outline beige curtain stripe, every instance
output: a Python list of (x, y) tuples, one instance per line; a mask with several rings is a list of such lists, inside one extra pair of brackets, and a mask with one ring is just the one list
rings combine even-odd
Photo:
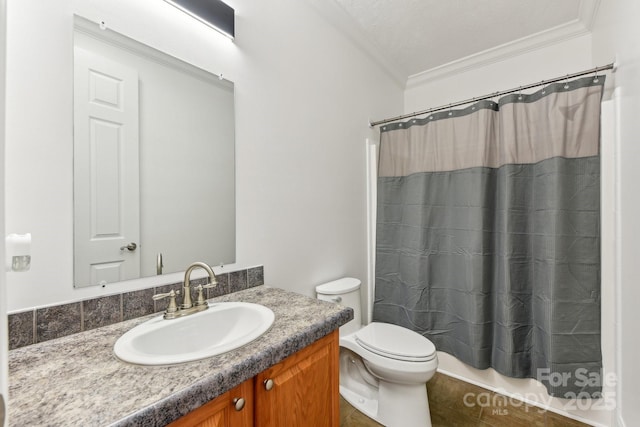
[(478, 167), (498, 168), (506, 164), (533, 164), (552, 157), (578, 158), (599, 155), (600, 106), (602, 90), (601, 86), (589, 86), (563, 92), (554, 92), (535, 102), (520, 102), (501, 104), (499, 112), (491, 109), (480, 109), (472, 114), (433, 121), (422, 125), (381, 133), (379, 176), (384, 177), (408, 176), (415, 173), (449, 171)]

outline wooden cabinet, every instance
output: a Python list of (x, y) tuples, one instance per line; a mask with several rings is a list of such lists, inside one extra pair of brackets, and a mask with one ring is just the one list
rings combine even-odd
[(237, 427), (252, 426), (254, 414), (253, 392), (254, 380), (250, 379), (183, 417), (175, 421), (168, 426), (173, 427)]
[[(338, 332), (337, 330), (238, 386), (171, 424), (170, 427), (250, 427), (296, 427), (300, 426), (323, 427), (339, 427), (339, 355)], [(236, 399), (244, 398), (244, 407), (240, 410), (236, 410)]]
[(255, 383), (256, 427), (292, 427), (305, 426), (330, 427), (339, 425), (338, 331), (335, 332), (293, 355), (256, 376)]

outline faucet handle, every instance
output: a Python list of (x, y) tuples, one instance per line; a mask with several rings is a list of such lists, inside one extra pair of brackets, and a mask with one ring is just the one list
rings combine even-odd
[(208, 283), (210, 284), (200, 285), (196, 286), (197, 295), (197, 299), (195, 305), (198, 306), (205, 305), (207, 304), (204, 297), (204, 293), (203, 290), (215, 287), (218, 283)]
[(169, 304), (166, 310), (166, 313), (172, 313), (178, 311), (178, 308), (176, 302), (176, 295), (180, 294), (180, 290), (175, 290), (171, 289), (169, 293), (162, 293), (153, 295), (152, 298), (154, 300), (159, 300), (169, 298)]

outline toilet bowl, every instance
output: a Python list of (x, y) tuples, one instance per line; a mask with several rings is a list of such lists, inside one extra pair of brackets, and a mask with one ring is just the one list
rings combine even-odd
[(401, 326), (385, 323), (373, 322), (363, 327), (361, 323), (360, 296), (360, 281), (353, 278), (344, 278), (317, 286), (316, 292), (319, 299), (336, 302), (354, 309), (354, 319), (340, 328), (340, 392), (343, 398), (362, 413), (386, 426), (420, 427), (431, 426), (426, 383), (434, 374), (438, 364), (435, 346), (428, 339), (417, 333)]

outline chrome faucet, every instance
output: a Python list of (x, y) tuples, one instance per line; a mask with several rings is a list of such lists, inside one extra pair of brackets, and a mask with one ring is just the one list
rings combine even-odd
[(195, 306), (206, 305), (202, 292), (203, 289), (213, 287), (217, 285), (217, 281), (214, 273), (210, 266), (202, 262), (194, 262), (186, 269), (183, 287), (184, 296), (183, 297), (183, 302), (181, 306), (182, 309), (188, 309), (193, 307), (190, 290), (190, 276), (193, 270), (197, 268), (201, 268), (205, 270), (209, 277), (209, 283), (205, 286), (200, 285), (196, 288), (199, 294)]
[[(172, 290), (168, 293), (158, 294), (153, 296), (154, 301), (165, 298), (170, 298), (169, 305), (164, 314), (164, 319), (172, 319), (184, 316), (208, 309), (208, 304), (204, 297), (204, 289), (212, 288), (217, 285), (217, 280), (213, 271), (210, 266), (202, 262), (195, 262), (190, 264), (186, 271), (182, 290), (183, 296), (182, 304), (178, 307), (175, 300), (176, 296), (181, 292)], [(208, 283), (204, 285), (199, 285), (195, 288), (198, 293), (196, 303), (192, 303), (190, 278), (192, 271), (197, 268), (201, 268), (205, 270), (209, 276)]]

